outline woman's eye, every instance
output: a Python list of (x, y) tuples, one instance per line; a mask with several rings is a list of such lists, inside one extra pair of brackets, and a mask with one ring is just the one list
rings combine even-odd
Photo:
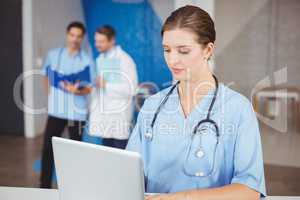
[(191, 51), (187, 50), (179, 50), (179, 53), (182, 54), (187, 54)]
[(164, 52), (169, 53), (171, 51), (168, 49), (164, 49)]

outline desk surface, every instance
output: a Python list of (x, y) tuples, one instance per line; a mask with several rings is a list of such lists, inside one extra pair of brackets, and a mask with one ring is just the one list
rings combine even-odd
[[(3, 200), (59, 200), (58, 190), (54, 189), (47, 189), (27, 188), (6, 187), (0, 187), (0, 199)], [(270, 196), (264, 199), (265, 200), (300, 200), (300, 197), (296, 197), (280, 196), (282, 197), (276, 196)]]

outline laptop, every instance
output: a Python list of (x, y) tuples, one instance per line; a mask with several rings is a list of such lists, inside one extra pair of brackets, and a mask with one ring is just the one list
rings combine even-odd
[(140, 200), (144, 200), (144, 178), (142, 158), (138, 153), (97, 145), (61, 138), (57, 137), (53, 137), (52, 140), (55, 164), (60, 200)]

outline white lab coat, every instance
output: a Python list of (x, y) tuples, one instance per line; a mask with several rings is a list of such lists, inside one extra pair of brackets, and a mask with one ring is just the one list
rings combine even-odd
[(109, 52), (103, 53), (96, 59), (97, 71), (106, 81), (106, 85), (104, 89), (95, 88), (94, 87), (90, 106), (89, 129), (89, 134), (102, 137), (103, 138), (128, 139), (133, 113), (133, 98), (135, 94), (138, 82), (137, 77), (136, 66), (132, 58), (119, 46), (115, 46)]

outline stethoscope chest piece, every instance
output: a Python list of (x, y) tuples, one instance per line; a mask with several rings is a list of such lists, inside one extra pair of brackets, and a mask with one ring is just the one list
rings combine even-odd
[(201, 158), (205, 156), (205, 153), (203, 149), (198, 149), (196, 152), (196, 157)]
[(148, 140), (152, 140), (153, 136), (152, 131), (151, 130), (147, 130), (145, 134), (145, 138)]

